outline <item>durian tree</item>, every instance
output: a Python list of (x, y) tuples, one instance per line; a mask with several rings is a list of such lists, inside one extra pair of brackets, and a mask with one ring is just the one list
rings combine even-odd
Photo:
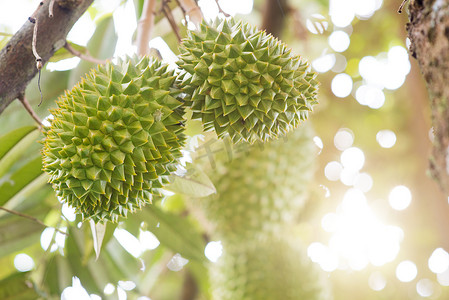
[[(424, 175), (426, 125), (416, 108), (409, 100), (391, 104), (390, 98), (410, 99), (425, 90), (415, 75), (406, 86), (413, 91), (385, 92), (389, 104), (378, 110), (363, 107), (355, 101), (339, 101), (331, 74), (343, 72), (355, 81), (367, 75), (357, 68), (361, 55), (372, 55), (404, 43), (391, 28), (400, 28), (406, 22), (395, 15), (396, 4), (388, 3), (371, 19), (363, 14), (344, 27), (330, 11), (337, 5), (319, 0), (254, 0), (231, 5), (231, 1), (86, 1), (47, 0), (23, 18), (24, 26), (15, 32), (0, 24), (0, 299), (217, 299), (405, 299), (413, 292), (421, 296), (418, 286), (396, 285), (394, 262), (381, 267), (374, 263), (361, 270), (352, 269), (351, 261), (341, 261), (335, 270), (313, 256), (311, 245), (327, 241), (323, 232), (329, 212), (343, 210), (335, 203), (345, 190), (326, 175), (325, 165), (341, 153), (330, 147), (339, 132), (352, 132), (366, 152), (367, 166), (376, 182), (369, 197), (383, 197), (381, 187), (406, 177), (413, 184), (413, 212), (420, 212), (420, 217), (400, 217), (402, 226), (429, 238), (425, 240), (407, 230), (399, 258), (426, 262), (419, 266), (419, 276), (424, 277), (429, 249), (448, 246), (444, 236), (448, 218), (442, 218), (448, 209), (438, 201), (417, 206), (414, 198), (442, 198), (438, 191)], [(382, 126), (401, 127), (398, 143), (388, 155), (376, 149), (369, 140)], [(334, 31), (352, 35), (348, 51), (328, 49)], [(334, 59), (332, 70), (323, 70), (316, 61), (323, 57)], [(372, 287), (374, 273), (389, 281), (381, 290)], [(443, 299), (449, 291), (431, 283), (435, 296)], [(56, 71), (68, 59), (79, 63)], [(253, 9), (245, 11), (245, 3), (253, 3)], [(67, 34), (72, 27), (82, 35)], [(93, 33), (90, 39), (86, 25), (90, 25)], [(356, 227), (364, 228), (361, 216)], [(355, 182), (350, 187), (364, 189)], [(379, 199), (376, 208), (383, 209)]]

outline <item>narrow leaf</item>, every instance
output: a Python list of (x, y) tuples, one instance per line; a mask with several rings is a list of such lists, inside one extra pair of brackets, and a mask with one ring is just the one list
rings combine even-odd
[(11, 174), (7, 178), (3, 177), (0, 183), (0, 206), (5, 205), (12, 197), (18, 193), (25, 187), (32, 182), (38, 177), (42, 174), (42, 165), (41, 156), (39, 155)]
[(180, 253), (184, 258), (197, 260), (198, 261), (204, 261), (205, 259), (204, 252), (205, 242), (200, 232), (197, 231), (195, 225), (193, 224), (187, 219), (174, 214), (162, 211), (162, 210), (154, 205), (148, 205), (143, 211), (143, 220), (148, 224), (148, 230), (152, 232), (157, 237), (161, 243), (175, 252)]
[(199, 167), (189, 163), (186, 174), (182, 176), (174, 175), (171, 176), (171, 184), (170, 184), (164, 188), (173, 192), (182, 194), (198, 198), (199, 197), (205, 197), (217, 192), (213, 184), (209, 178)]

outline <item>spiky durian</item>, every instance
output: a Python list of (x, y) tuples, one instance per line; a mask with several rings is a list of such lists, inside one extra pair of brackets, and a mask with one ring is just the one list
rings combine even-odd
[(205, 215), (216, 228), (214, 232), (221, 238), (244, 240), (250, 238), (255, 239), (280, 232), (283, 227), (292, 223), (307, 200), (309, 185), (315, 171), (314, 164), (317, 151), (312, 139), (312, 129), (308, 126), (301, 126), (288, 134), (282, 139), (274, 140), (269, 142), (250, 145), (241, 143), (232, 148), (230, 143), (218, 140), (214, 143), (208, 142), (197, 150), (195, 163), (201, 164), (210, 177), (215, 186), (217, 193), (205, 199), (198, 199), (203, 206)]
[(316, 74), (310, 71), (309, 65), (298, 56), (292, 55), (289, 48), (271, 35), (242, 22), (236, 22), (232, 19), (214, 23), (210, 26), (203, 22), (198, 31), (189, 31), (180, 48), (181, 53), (179, 67), (187, 72), (182, 79), (182, 85), (187, 95), (186, 104), (193, 109), (193, 119), (201, 119), (205, 130), (214, 129), (219, 137), (228, 134), (235, 143), (241, 140), (252, 142), (259, 140), (263, 141), (283, 134), (289, 130), (298, 126), (301, 121), (306, 119), (309, 111), (316, 102), (317, 88)]
[(46, 130), (43, 151), (43, 168), (50, 176), (49, 181), (63, 201), (75, 208), (86, 219), (91, 219), (96, 222), (106, 220), (117, 221), (118, 217), (134, 211), (151, 202), (153, 195), (159, 195), (159, 190), (167, 181), (167, 177), (176, 167), (176, 158), (181, 156), (180, 149), (184, 141), (183, 110), (181, 102), (176, 99), (180, 90), (174, 86), (175, 79), (174, 72), (167, 70), (167, 66), (157, 61), (144, 58), (139, 61), (121, 61), (117, 64), (109, 63), (92, 71), (70, 91), (58, 99), (58, 108), (52, 111), (54, 117)]
[(327, 283), (317, 265), (311, 262), (302, 248), (293, 241), (288, 241), (284, 238), (273, 237), (267, 240), (243, 243), (236, 246), (223, 243), (223, 254), (216, 263), (210, 265), (211, 292), (214, 300), (272, 300), (276, 299), (289, 300), (322, 300), (331, 299)]

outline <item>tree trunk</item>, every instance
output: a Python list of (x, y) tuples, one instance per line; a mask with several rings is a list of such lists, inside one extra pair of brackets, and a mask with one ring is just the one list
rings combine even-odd
[[(36, 67), (36, 60), (32, 50), (32, 44), (34, 25), (30, 20), (26, 20), (25, 23), (17, 33), (13, 36), (9, 42), (0, 52), (0, 114), (14, 99), (18, 98), (20, 94), (24, 92), (27, 85), (36, 75), (38, 71)], [(75, 23), (91, 4), (94, 0), (55, 0), (53, 8), (53, 17), (49, 18), (49, 6), (52, 1), (48, 0), (41, 2), (38, 8), (32, 16), (38, 23), (36, 39), (36, 51), (42, 59), (43, 66), (57, 50), (64, 46), (67, 34)]]
[(426, 82), (431, 102), (433, 130), (435, 135), (430, 163), (430, 171), (432, 176), (439, 184), (446, 195), (449, 195), (449, 154), (448, 150), (449, 142), (449, 40), (449, 0), (411, 0), (409, 7), (409, 13), (410, 21), (407, 25), (408, 34), (411, 42), (410, 51), (411, 55), (417, 59), (420, 68)]

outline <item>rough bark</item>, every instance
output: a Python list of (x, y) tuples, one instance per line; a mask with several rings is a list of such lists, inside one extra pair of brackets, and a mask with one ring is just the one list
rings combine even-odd
[[(0, 52), (0, 115), (5, 108), (23, 92), (28, 84), (37, 74), (36, 61), (32, 51), (32, 41), (34, 24), (27, 19), (25, 23), (21, 28), (11, 39), (7, 45)], [(49, 6), (51, 1), (48, 0), (41, 3), (33, 16), (38, 22), (38, 29), (36, 47), (37, 52), (41, 57), (44, 65), (56, 51), (65, 45), (66, 36), (74, 24), (81, 16), (94, 0), (56, 0), (53, 7), (53, 17), (49, 18)]]
[(449, 195), (449, 154), (448, 150), (449, 142), (449, 40), (449, 0), (416, 0), (410, 2), (409, 9), (409, 13), (410, 21), (407, 25), (408, 34), (411, 42), (410, 51), (411, 55), (416, 58), (427, 85), (428, 92), (431, 100), (432, 120), (435, 138), (433, 143), (432, 156), (430, 160), (430, 171), (432, 176), (439, 184), (446, 195)]

